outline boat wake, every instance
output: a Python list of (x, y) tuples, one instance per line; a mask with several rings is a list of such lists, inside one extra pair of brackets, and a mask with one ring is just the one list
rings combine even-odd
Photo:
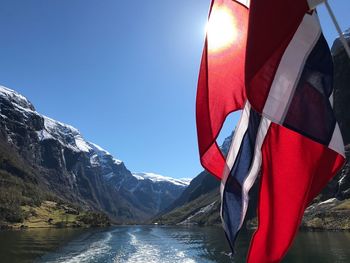
[[(183, 250), (180, 250), (172, 244), (165, 242), (163, 244), (162, 240), (166, 240), (166, 238), (161, 236), (155, 236), (154, 238), (148, 239), (155, 233), (149, 234), (148, 238), (137, 232), (129, 233), (130, 239), (129, 243), (129, 247), (128, 251), (124, 251), (127, 253), (118, 253), (114, 259), (114, 263), (139, 263), (150, 262), (154, 263), (171, 262), (194, 263), (194, 260), (189, 258)], [(152, 240), (156, 240), (156, 242), (152, 242)]]
[(103, 256), (104, 257), (109, 253), (111, 252), (111, 246), (109, 243), (113, 235), (109, 232), (107, 232), (102, 240), (99, 240), (92, 243), (86, 248), (85, 248), (80, 251), (73, 253), (69, 253), (56, 259), (47, 261), (44, 262), (57, 263), (76, 263), (91, 262), (98, 261), (99, 258)]
[(201, 236), (197, 237), (193, 236), (185, 229), (178, 229), (164, 228), (144, 226), (135, 226), (133, 227), (118, 227), (106, 232), (94, 232), (81, 238), (72, 241), (57, 251), (50, 253), (42, 258), (40, 262), (51, 263), (142, 263), (146, 262), (153, 263), (161, 263), (165, 262), (172, 263), (189, 263), (202, 262), (209, 263), (216, 262), (211, 259), (206, 249), (201, 245), (200, 240), (202, 240)]

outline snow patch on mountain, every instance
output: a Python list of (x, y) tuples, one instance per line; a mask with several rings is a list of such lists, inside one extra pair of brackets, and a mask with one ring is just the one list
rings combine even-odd
[(94, 143), (90, 143), (92, 142), (88, 143), (93, 147), (95, 151), (101, 153), (99, 154), (108, 155), (112, 156), (111, 155), (108, 151), (107, 151), (98, 145)]
[(30, 111), (35, 111), (33, 104), (29, 102), (29, 100), (22, 95), (11, 89), (7, 88), (3, 86), (0, 86), (0, 96), (4, 97), (11, 101), (12, 103), (16, 104), (21, 107), (27, 109), (32, 110)]
[(194, 178), (181, 178), (177, 179), (188, 185), (190, 184), (193, 179)]
[(144, 177), (134, 173), (132, 174), (137, 180), (141, 181), (146, 179)]
[(112, 158), (116, 165), (121, 165), (122, 161), (114, 158), (110, 153), (98, 145), (87, 141), (83, 138), (79, 130), (72, 126), (57, 121), (43, 115), (45, 127), (45, 130), (37, 132), (40, 140), (51, 139), (56, 139), (62, 144), (76, 152), (83, 152), (91, 154), (90, 159), (92, 165), (97, 166), (102, 163), (106, 162), (106, 158)]
[(196, 217), (203, 214), (208, 213), (213, 209), (215, 204), (216, 204), (216, 201), (214, 201), (214, 202), (206, 206), (201, 208), (201, 209), (184, 220), (181, 222), (177, 224), (180, 225), (187, 225), (192, 223), (191, 220)]
[(55, 139), (59, 141), (63, 145), (71, 149), (76, 152), (89, 152), (90, 147), (86, 144), (79, 131), (75, 128), (71, 126), (52, 119), (48, 117), (42, 115), (44, 121), (44, 125), (45, 129), (38, 132), (38, 136), (40, 140)]
[(56, 120), (54, 120), (46, 116), (43, 116), (45, 123), (45, 128), (48, 130), (58, 134), (62, 136), (72, 133), (73, 134), (79, 134), (79, 132), (77, 129), (70, 125), (65, 124)]
[(163, 182), (167, 182), (176, 185), (186, 187), (190, 184), (191, 180), (192, 179), (187, 178), (181, 179), (176, 179), (169, 177), (168, 177), (153, 173), (133, 173), (133, 175), (136, 179), (141, 180), (150, 180), (153, 182), (158, 182), (156, 183)]
[(106, 157), (108, 158), (112, 158), (113, 162), (117, 165), (119, 165), (123, 163), (124, 162), (120, 160), (115, 158), (107, 151), (98, 145), (90, 142), (87, 142), (88, 145), (102, 162), (104, 162), (106, 161)]
[(113, 159), (114, 163), (117, 165), (119, 165), (123, 163), (124, 162), (118, 159), (114, 158)]
[(84, 139), (80, 136), (76, 136), (75, 139), (75, 143), (79, 150), (81, 150), (83, 152), (90, 152), (92, 149)]
[(40, 141), (51, 139), (54, 139), (54, 137), (48, 132), (44, 129), (36, 132)]

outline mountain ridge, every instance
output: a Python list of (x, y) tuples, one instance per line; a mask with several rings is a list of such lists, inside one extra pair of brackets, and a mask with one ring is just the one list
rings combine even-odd
[[(12, 151), (2, 151), (0, 158), (0, 168), (10, 176), (13, 187), (18, 193), (18, 187), (15, 182), (25, 170), (31, 170), (31, 178), (38, 192), (53, 193), (56, 197), (84, 208), (105, 212), (117, 222), (121, 223), (130, 222), (141, 222), (151, 217), (172, 202), (186, 188), (186, 183), (159, 176), (157, 181), (147, 180), (137, 180), (127, 168), (123, 161), (115, 158), (108, 152), (96, 144), (86, 141), (78, 129), (72, 126), (52, 119), (37, 112), (34, 106), (27, 98), (13, 90), (0, 86), (0, 141), (4, 149), (8, 147)], [(20, 199), (17, 203), (26, 205), (22, 198), (32, 198), (29, 196), (23, 196), (19, 193)], [(14, 169), (18, 162), (25, 163), (21, 169)], [(0, 187), (4, 187), (8, 182), (0, 183)], [(21, 179), (21, 183), (29, 183)], [(13, 160), (9, 166), (9, 160)]]

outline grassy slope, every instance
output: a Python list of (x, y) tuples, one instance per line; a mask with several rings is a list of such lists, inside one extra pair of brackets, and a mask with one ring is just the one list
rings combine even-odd
[(25, 214), (24, 222), (20, 223), (13, 224), (14, 227), (18, 227), (22, 226), (33, 228), (51, 227), (64, 226), (68, 227), (75, 226), (79, 226), (78, 216), (79, 212), (73, 209), (67, 209), (67, 206), (62, 206), (55, 202), (51, 201), (45, 201), (38, 207), (22, 206), (23, 213)]
[(307, 209), (302, 223), (302, 228), (306, 229), (315, 230), (331, 230), (335, 231), (342, 230), (350, 230), (350, 199), (341, 201), (335, 200), (332, 202), (311, 206)]
[(14, 228), (40, 228), (75, 227), (105, 226), (109, 225), (109, 219), (104, 215), (96, 212), (80, 211), (76, 208), (70, 205), (55, 202), (51, 201), (43, 201), (40, 206), (34, 207), (26, 205), (21, 207), (23, 212), (24, 216), (23, 222), (19, 223), (12, 223), (8, 224), (9, 227)]

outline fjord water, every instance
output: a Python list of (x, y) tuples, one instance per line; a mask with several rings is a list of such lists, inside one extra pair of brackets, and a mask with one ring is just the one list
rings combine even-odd
[[(244, 255), (249, 246), (250, 233), (241, 233), (240, 238), (237, 243), (237, 253), (234, 261), (230, 256), (230, 251), (221, 228), (217, 227), (168, 227), (146, 226), (127, 226), (102, 229), (38, 229), (19, 231), (8, 231), (0, 232), (0, 262), (55, 262), (59, 263), (90, 262), (98, 263), (121, 262), (145, 262), (149, 263), (164, 262), (174, 263), (179, 262), (203, 262), (244, 262)], [(316, 262), (320, 263), (333, 262), (350, 262), (350, 233), (316, 232), (300, 232), (291, 250), (283, 262), (289, 263), (300, 262)]]

